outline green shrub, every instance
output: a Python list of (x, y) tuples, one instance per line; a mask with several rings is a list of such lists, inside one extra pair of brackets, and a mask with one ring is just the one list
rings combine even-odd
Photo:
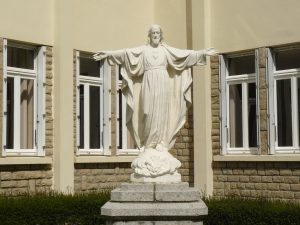
[(227, 199), (204, 199), (208, 207), (209, 213), (204, 222), (205, 225), (300, 225), (300, 204), (287, 203), (278, 201), (258, 200), (249, 200), (233, 198), (229, 198)]
[[(104, 224), (105, 218), (100, 215), (100, 207), (109, 200), (110, 196), (109, 190), (104, 192), (79, 194), (71, 195), (66, 195), (54, 193), (46, 194), (40, 194), (32, 196), (12, 197), (0, 196), (0, 224), (3, 225), (99, 225)], [(300, 205), (291, 203), (275, 202), (264, 200), (246, 200), (234, 198), (222, 199), (212, 199), (204, 199), (209, 209), (209, 214), (204, 219), (204, 225), (300, 225)]]
[(33, 196), (24, 196), (15, 198), (11, 197), (0, 197), (0, 224), (3, 225), (97, 225), (104, 224), (104, 220), (100, 213), (100, 207), (108, 201), (110, 197), (109, 191), (99, 193), (78, 194), (72, 195), (66, 195), (54, 193), (46, 194), (40, 194)]

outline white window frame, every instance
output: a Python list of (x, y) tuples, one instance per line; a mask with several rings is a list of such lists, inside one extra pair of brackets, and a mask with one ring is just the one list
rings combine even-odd
[[(292, 46), (288, 47), (284, 47), (272, 49), (268, 48), (266, 49), (267, 63), (267, 80), (269, 89), (268, 90), (268, 94), (269, 96), (268, 101), (269, 123), (268, 122), (269, 130), (269, 154), (291, 154), (300, 153), (300, 147), (299, 145), (300, 141), (298, 137), (299, 131), (298, 123), (299, 119), (298, 111), (297, 109), (298, 105), (297, 96), (297, 79), (300, 78), (300, 68), (281, 70), (276, 70), (275, 59), (275, 52), (288, 50), (295, 49), (299, 49), (300, 46)], [(291, 98), (292, 124), (293, 146), (278, 146), (278, 134), (277, 129), (278, 125), (277, 114), (277, 99), (276, 80), (282, 80), (285, 79), (291, 79)]]
[[(86, 54), (80, 51), (76, 51), (76, 114), (76, 121), (77, 133), (76, 137), (77, 141), (77, 148), (76, 155), (111, 155), (111, 126), (110, 122), (111, 118), (110, 103), (111, 96), (110, 92), (110, 71), (107, 62), (100, 64), (100, 77), (91, 77), (80, 75), (80, 58), (83, 57), (90, 58), (91, 54)], [(89, 110), (90, 110), (89, 103), (89, 86), (95, 86), (100, 87), (100, 139), (101, 140), (99, 149), (89, 149), (89, 116), (90, 115)], [(85, 95), (84, 104), (84, 148), (80, 150), (80, 85), (84, 85), (84, 97)]]
[[(220, 86), (219, 86), (221, 94), (220, 99), (221, 104), (220, 105), (221, 109), (220, 113), (221, 123), (220, 131), (221, 143), (221, 155), (230, 155), (249, 154), (253, 155), (259, 154), (259, 105), (258, 84), (259, 80), (258, 69), (258, 52), (256, 49), (255, 52), (249, 52), (241, 54), (231, 54), (227, 56), (221, 55), (219, 56), (220, 68), (219, 74)], [(242, 94), (243, 98), (242, 105), (243, 116), (242, 114), (243, 126), (243, 147), (238, 147), (236, 148), (230, 147), (230, 131), (229, 108), (229, 85), (234, 84), (242, 84)], [(256, 111), (257, 133), (257, 147), (249, 147), (248, 136), (248, 101), (244, 101), (248, 99), (248, 83), (255, 83), (256, 87)], [(234, 75), (229, 76), (228, 67), (228, 58), (232, 58), (244, 56), (248, 56), (249, 55), (255, 55), (255, 73), (252, 74)]]
[(124, 95), (122, 93), (122, 111), (121, 109), (122, 115), (122, 142), (122, 147), (124, 148), (118, 148), (119, 144), (119, 125), (120, 121), (119, 108), (119, 92), (121, 92), (122, 86), (122, 80), (119, 79), (120, 70), (120, 66), (116, 66), (116, 72), (115, 76), (116, 90), (117, 91), (116, 96), (116, 129), (117, 151), (117, 155), (138, 155), (139, 153), (139, 149), (137, 148), (131, 149), (127, 148), (127, 144), (128, 136), (126, 121), (126, 99)]
[[(45, 156), (45, 75), (46, 61), (45, 57), (46, 51), (46, 46), (38, 47), (32, 46), (19, 43), (11, 42), (4, 38), (3, 45), (3, 121), (2, 140), (3, 144), (2, 151), (2, 157), (11, 156)], [(34, 148), (30, 149), (21, 149), (20, 144), (20, 105), (18, 99), (20, 99), (20, 80), (24, 78), (32, 80), (34, 81), (34, 115), (33, 128), (34, 132), (33, 136)], [(7, 66), (7, 48), (8, 46), (26, 49), (34, 50), (34, 69), (25, 69)], [(7, 80), (8, 76), (14, 78), (14, 123), (14, 149), (7, 149), (6, 145), (7, 111)]]

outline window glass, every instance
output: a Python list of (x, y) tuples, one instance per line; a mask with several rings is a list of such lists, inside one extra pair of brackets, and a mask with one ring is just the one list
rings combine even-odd
[(34, 147), (34, 93), (34, 81), (32, 80), (25, 79), (21, 79), (21, 83), (20, 87), (21, 89), (20, 104), (20, 136), (21, 140), (20, 141), (20, 145), (21, 149), (33, 149)]
[(100, 77), (100, 66), (99, 61), (96, 61), (91, 58), (80, 57), (80, 75), (86, 76), (99, 77)]
[(298, 49), (294, 49), (282, 51), (275, 51), (275, 62), (276, 70), (283, 70), (296, 68), (300, 68), (300, 48)]
[(257, 129), (256, 110), (256, 87), (255, 83), (249, 83), (248, 86), (248, 127), (249, 143), (249, 147), (257, 147)]
[(101, 133), (100, 126), (100, 87), (96, 86), (90, 86), (89, 89), (90, 100), (89, 104), (89, 108), (90, 113), (89, 118), (90, 134), (89, 132), (90, 138), (90, 149), (100, 149), (100, 131)]
[(242, 109), (242, 85), (240, 84), (229, 85), (229, 111), (230, 141), (230, 147), (243, 147), (243, 127), (242, 114), (243, 116)]
[(8, 46), (7, 49), (7, 66), (33, 70), (34, 68), (34, 50), (19, 48)]
[(255, 56), (253, 55), (249, 55), (247, 56), (242, 56), (238, 57), (228, 58), (228, 70), (229, 76), (236, 75), (251, 74), (255, 73)]
[(282, 80), (277, 80), (276, 82), (277, 94), (277, 130), (278, 142), (278, 146), (291, 146), (293, 145), (292, 134), (292, 119), (291, 98), (291, 80), (289, 79), (286, 79)]
[(15, 148), (14, 147), (14, 79), (10, 77), (8, 77), (7, 80), (7, 103), (6, 101), (7, 106), (7, 110), (6, 131), (6, 148), (11, 149)]

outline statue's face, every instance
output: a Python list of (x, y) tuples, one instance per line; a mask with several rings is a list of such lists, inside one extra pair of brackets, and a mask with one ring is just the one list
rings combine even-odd
[(159, 44), (161, 39), (161, 35), (160, 28), (158, 27), (154, 27), (151, 29), (150, 40), (151, 38), (151, 43), (155, 45), (158, 45)]

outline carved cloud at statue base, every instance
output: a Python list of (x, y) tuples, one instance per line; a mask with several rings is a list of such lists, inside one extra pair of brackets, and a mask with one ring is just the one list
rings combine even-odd
[(181, 175), (176, 170), (181, 166), (181, 162), (174, 157), (167, 151), (159, 151), (155, 149), (147, 149), (143, 152), (132, 162), (131, 166), (135, 172), (131, 176), (131, 182), (136, 182), (141, 183), (139, 182), (168, 183), (177, 183), (181, 182)]

